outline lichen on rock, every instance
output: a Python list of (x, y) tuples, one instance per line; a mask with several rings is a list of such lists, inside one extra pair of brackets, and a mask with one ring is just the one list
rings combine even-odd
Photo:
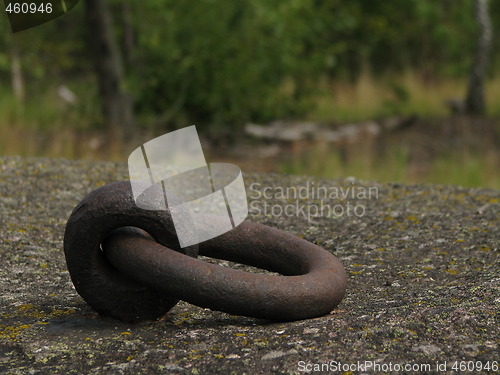
[[(75, 291), (66, 268), (62, 247), (65, 222), (73, 208), (88, 192), (106, 183), (128, 178), (125, 164), (60, 160), (43, 158), (2, 157), (0, 161), (0, 227), (3, 231), (0, 242), (0, 374), (50, 373), (55, 374), (137, 374), (160, 373), (189, 374), (229, 374), (300, 373), (304, 365), (336, 362), (348, 364), (366, 360), (381, 363), (428, 363), (462, 361), (498, 361), (500, 282), (499, 250), (500, 228), (500, 191), (484, 189), (470, 189), (453, 186), (387, 184), (349, 179), (332, 180), (273, 174), (244, 174), (251, 208), (250, 219), (294, 233), (330, 251), (342, 261), (349, 275), (348, 293), (342, 303), (328, 316), (289, 323), (271, 322), (214, 312), (181, 302), (161, 320), (133, 325), (98, 316)], [(276, 187), (305, 187), (318, 186), (342, 188), (377, 188), (377, 196), (346, 195), (342, 197), (304, 195), (300, 196), (276, 196)], [(315, 214), (319, 207), (344, 207), (343, 213)], [(252, 186), (269, 187), (267, 196), (249, 192)], [(363, 215), (347, 214), (348, 205), (363, 207)], [(215, 260), (224, 265), (254, 271), (248, 267)], [(265, 213), (264, 204), (272, 208)]]

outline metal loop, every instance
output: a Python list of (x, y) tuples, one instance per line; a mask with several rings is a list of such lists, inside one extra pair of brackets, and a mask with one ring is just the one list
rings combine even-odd
[(142, 229), (151, 235), (157, 242), (190, 256), (197, 256), (197, 246), (181, 249), (178, 243), (174, 226), (168, 211), (149, 211), (138, 208), (134, 202), (129, 181), (123, 181), (106, 185), (91, 192), (75, 207), (68, 220), (64, 236), (64, 250), (68, 269), (77, 291), (92, 308), (103, 315), (110, 316), (127, 321), (153, 320), (169, 311), (178, 301), (138, 282), (117, 270), (106, 258), (101, 248), (101, 244), (112, 231), (121, 227), (133, 226)]
[[(201, 255), (233, 261), (277, 272), (285, 276), (280, 276), (250, 273), (228, 268), (194, 259), (195, 249), (191, 249), (186, 257), (175, 244), (173, 225), (166, 211), (146, 211), (137, 208), (132, 200), (126, 182), (106, 186), (91, 194), (75, 209), (68, 222), (65, 237), (65, 251), (69, 269), (77, 290), (92, 307), (103, 314), (126, 320), (139, 320), (156, 318), (162, 315), (180, 299), (199, 306), (234, 314), (282, 321), (303, 319), (320, 316), (332, 311), (345, 295), (347, 277), (342, 265), (333, 255), (316, 245), (285, 232), (256, 223), (245, 221), (233, 230), (213, 239), (200, 243), (199, 250)], [(150, 234), (155, 240), (135, 231), (110, 231), (121, 226), (132, 226), (141, 228)], [(101, 228), (89, 246), (88, 237), (96, 227)], [(121, 292), (118, 298), (112, 295), (117, 289)], [(104, 254), (96, 247), (103, 243)], [(105, 276), (100, 275), (104, 269)]]

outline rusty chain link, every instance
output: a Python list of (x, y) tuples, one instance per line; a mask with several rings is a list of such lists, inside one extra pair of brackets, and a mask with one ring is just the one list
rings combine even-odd
[[(229, 232), (195, 246), (180, 248), (176, 235), (174, 225), (168, 211), (149, 211), (138, 208), (133, 199), (129, 181), (123, 181), (106, 185), (93, 191), (78, 204), (68, 220), (64, 238), (64, 248), (68, 269), (76, 289), (92, 308), (104, 315), (127, 321), (151, 320), (162, 316), (180, 300), (211, 309), (239, 315), (282, 321), (299, 320), (324, 315), (334, 309), (345, 295), (347, 277), (342, 264), (329, 252), (309, 242), (277, 229), (249, 221), (245, 221)], [(280, 273), (282, 276), (244, 272), (196, 259), (198, 254), (245, 264)]]

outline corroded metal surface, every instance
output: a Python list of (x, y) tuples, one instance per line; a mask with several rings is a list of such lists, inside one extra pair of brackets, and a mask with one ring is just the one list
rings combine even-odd
[[(139, 320), (156, 318), (162, 315), (180, 299), (204, 307), (235, 314), (282, 321), (305, 319), (323, 315), (331, 311), (341, 300), (345, 294), (347, 278), (343, 266), (332, 254), (309, 242), (285, 232), (246, 220), (233, 230), (199, 245), (200, 255), (233, 261), (280, 273), (284, 276), (249, 273), (212, 264), (195, 259), (197, 248), (189, 248), (186, 256), (179, 247), (168, 211), (147, 211), (137, 208), (131, 196), (128, 183), (122, 182), (108, 185), (93, 192), (76, 207), (68, 221), (65, 237), (65, 251), (68, 267), (77, 290), (92, 307), (101, 313), (125, 320)], [(150, 236), (138, 230), (113, 230), (125, 226), (132, 226), (145, 230)]]
[(154, 319), (162, 315), (175, 305), (178, 301), (138, 282), (114, 268), (104, 255), (101, 249), (102, 242), (113, 230), (132, 225), (148, 232), (160, 243), (170, 248), (185, 252), (192, 257), (197, 255), (197, 248), (180, 249), (175, 232), (173, 223), (167, 211), (150, 211), (141, 209), (136, 206), (132, 196), (129, 182), (125, 181), (106, 185), (91, 192), (74, 209), (67, 223), (64, 238), (64, 248), (68, 269), (77, 291), (93, 309), (104, 315), (128, 321), (136, 321)]

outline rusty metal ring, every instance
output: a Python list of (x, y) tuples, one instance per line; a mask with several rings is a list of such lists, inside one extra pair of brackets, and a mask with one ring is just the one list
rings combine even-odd
[(105, 316), (110, 316), (127, 321), (152, 320), (162, 315), (173, 307), (178, 301), (138, 282), (118, 271), (106, 258), (101, 248), (101, 244), (112, 231), (118, 228), (132, 226), (145, 230), (159, 243), (191, 256), (198, 256), (197, 246), (181, 249), (175, 233), (175, 228), (168, 211), (151, 211), (140, 209), (136, 205), (131, 192), (130, 182), (124, 181), (109, 184), (95, 190), (88, 195), (76, 206), (67, 222), (64, 237), (64, 250), (68, 269), (76, 290), (93, 309)]
[[(212, 264), (184, 255), (167, 244), (173, 239), (172, 225), (167, 230), (166, 241), (161, 239), (158, 227), (137, 219), (147, 217), (153, 221), (162, 219), (162, 224), (171, 223), (166, 212), (156, 211), (149, 217), (147, 211), (137, 209), (127, 195), (125, 182), (120, 184), (121, 194), (108, 197), (100, 203), (106, 205), (114, 202), (111, 206), (125, 210), (125, 217), (116, 216), (117, 222), (110, 226), (107, 217), (99, 224), (96, 217), (87, 219), (85, 224), (93, 223), (104, 228), (99, 237), (99, 243), (103, 242), (104, 256), (99, 249), (100, 261), (109, 261), (108, 268), (127, 276), (127, 283), (132, 279), (155, 296), (168, 296), (176, 300), (181, 299), (199, 306), (240, 315), (283, 321), (317, 317), (330, 312), (342, 299), (345, 293), (347, 277), (342, 265), (331, 253), (309, 242), (277, 229), (247, 221), (229, 232), (200, 244), (199, 249), (201, 255), (233, 261), (280, 273), (284, 276), (249, 273)], [(79, 281), (78, 291), (98, 312), (126, 320), (152, 319), (164, 315), (163, 306), (150, 311), (150, 306), (138, 315), (136, 306), (123, 302), (113, 307), (115, 299), (106, 304), (106, 309), (100, 308), (103, 301), (113, 296), (103, 297), (99, 288), (94, 285), (82, 287), (82, 281), (89, 283), (88, 279), (83, 280), (72, 273), (82, 274), (79, 268), (88, 268), (76, 254), (86, 250), (84, 245), (74, 248), (80, 242), (69, 239), (88, 212), (81, 212), (80, 203), (70, 218), (65, 236), (65, 251), (73, 281)], [(149, 233), (154, 239), (133, 231), (116, 231), (110, 234), (111, 229), (119, 227), (118, 222), (122, 225), (138, 227)], [(98, 278), (100, 270), (93, 268), (89, 273)], [(114, 189), (105, 187), (103, 193), (107, 194)], [(99, 308), (96, 308), (95, 295), (98, 295)], [(88, 293), (82, 294), (81, 289), (90, 291), (91, 301)], [(76, 215), (81, 216), (80, 221), (72, 218)], [(140, 298), (136, 294), (133, 299)]]

